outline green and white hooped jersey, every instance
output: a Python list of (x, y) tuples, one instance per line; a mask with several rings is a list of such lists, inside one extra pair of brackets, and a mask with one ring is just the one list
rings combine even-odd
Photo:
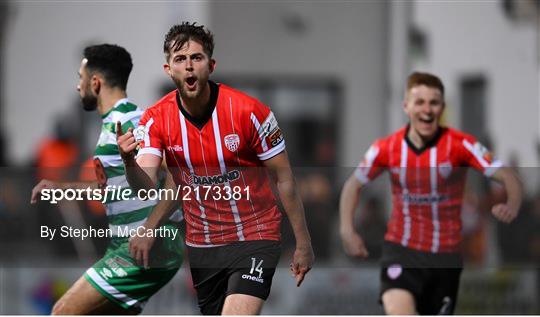
[[(135, 129), (138, 125), (143, 110), (131, 103), (126, 98), (118, 101), (111, 110), (102, 116), (103, 122), (101, 132), (94, 154), (94, 164), (98, 181), (103, 187), (108, 186), (110, 190), (106, 191), (106, 199), (105, 206), (110, 228), (113, 236), (117, 236), (119, 232), (125, 232), (130, 229), (134, 229), (143, 224), (151, 211), (153, 206), (157, 204), (157, 200), (139, 200), (135, 192), (130, 189), (126, 179), (124, 166), (118, 149), (116, 137), (116, 122), (120, 121), (124, 133), (130, 128)], [(182, 215), (178, 209), (171, 218), (171, 220), (177, 222), (182, 220)], [(131, 194), (126, 197), (122, 194), (125, 190), (130, 190)], [(118, 199), (122, 197), (127, 199)]]

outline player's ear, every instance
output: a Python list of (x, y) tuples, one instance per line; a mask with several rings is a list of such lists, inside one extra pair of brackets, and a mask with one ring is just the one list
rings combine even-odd
[(100, 91), (101, 85), (101, 78), (95, 74), (93, 74), (91, 78), (91, 83), (90, 87), (92, 92), (96, 95), (98, 95)]
[(210, 73), (211, 73), (215, 70), (216, 64), (216, 60), (214, 59), (210, 59), (209, 66)]
[(402, 108), (405, 113), (408, 114), (407, 104), (408, 100), (408, 92), (406, 92), (404, 96), (404, 98), (402, 104)]
[(172, 77), (172, 73), (170, 67), (171, 66), (167, 63), (163, 65), (163, 69), (167, 76)]
[(402, 103), (402, 108), (405, 113), (408, 114), (407, 104), (407, 100), (404, 100)]

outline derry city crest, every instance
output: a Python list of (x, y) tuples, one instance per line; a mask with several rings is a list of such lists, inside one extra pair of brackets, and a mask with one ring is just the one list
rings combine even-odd
[(240, 140), (239, 136), (236, 134), (229, 134), (224, 137), (224, 140), (226, 148), (230, 151), (233, 152), (237, 151), (239, 146)]

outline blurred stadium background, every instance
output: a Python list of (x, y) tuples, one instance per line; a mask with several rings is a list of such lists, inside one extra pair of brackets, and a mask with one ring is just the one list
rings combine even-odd
[[(102, 251), (107, 241), (46, 240), (39, 237), (39, 225), (104, 226), (106, 220), (99, 206), (75, 202), (53, 206), (43, 203), (36, 206), (29, 204), (31, 188), (42, 176), (70, 180), (88, 176), (81, 167), (91, 155), (101, 123), (96, 113), (82, 113), (76, 88), (82, 48), (89, 44), (107, 42), (123, 45), (133, 55), (134, 67), (127, 90), (132, 101), (146, 108), (172, 87), (162, 72), (164, 35), (171, 25), (185, 20), (196, 21), (209, 27), (215, 33), (217, 68), (214, 79), (255, 95), (273, 109), (282, 125), (303, 197), (317, 257), (316, 265), (301, 288), (295, 288), (287, 270), (291, 247), (290, 232), (285, 229), (283, 263), (276, 275), (272, 292), (263, 314), (381, 314), (377, 301), (379, 271), (377, 263), (386, 218), (390, 209), (388, 184), (381, 178), (364, 195), (358, 226), (369, 244), (371, 259), (363, 262), (351, 260), (343, 254), (337, 232), (337, 198), (344, 180), (375, 138), (387, 134), (407, 122), (401, 108), (405, 77), (414, 69), (438, 73), (446, 85), (447, 109), (444, 120), (448, 124), (478, 136), (500, 158), (519, 171), (526, 186), (526, 199), (519, 217), (512, 226), (496, 224), (488, 207), (505, 196), (501, 189), (471, 172), (463, 213), (465, 266), (457, 314), (540, 314), (540, 126), (539, 96), (540, 84), (540, 0), (454, 1), (394, 1), (118, 1), (104, 2), (72, 1), (1, 1), (0, 7), (0, 314), (48, 314), (52, 304)], [(188, 272), (184, 267), (170, 284), (150, 301), (145, 314), (198, 314)]]

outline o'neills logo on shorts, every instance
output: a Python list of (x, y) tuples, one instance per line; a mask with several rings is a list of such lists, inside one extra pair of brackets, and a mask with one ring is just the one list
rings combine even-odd
[(254, 276), (246, 274), (244, 274), (240, 277), (243, 279), (245, 279), (261, 283), (264, 283), (264, 279)]
[(230, 171), (225, 174), (208, 176), (184, 175), (184, 181), (189, 185), (213, 185), (224, 184), (234, 180), (239, 179), (240, 175), (239, 171), (235, 170)]

